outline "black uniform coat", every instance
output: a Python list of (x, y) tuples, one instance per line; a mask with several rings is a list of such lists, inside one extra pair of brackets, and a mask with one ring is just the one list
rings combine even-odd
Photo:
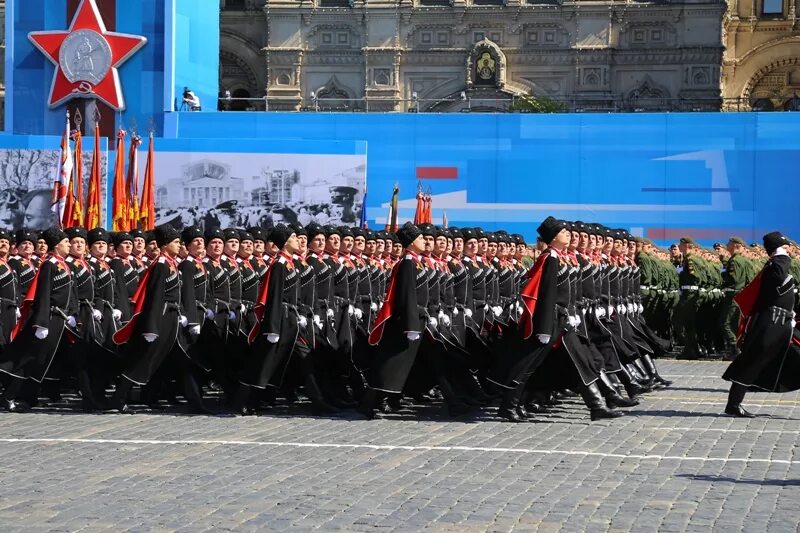
[[(53, 255), (44, 260), (24, 299), (21, 316), (12, 333), (12, 341), (0, 359), (0, 371), (21, 378), (29, 378), (39, 383), (44, 379), (55, 355), (63, 334), (65, 322), (70, 310), (70, 303), (72, 292), (72, 280), (70, 271), (63, 258)], [(39, 340), (34, 334), (36, 327), (48, 329), (48, 337)]]
[(723, 375), (724, 379), (746, 386), (755, 391), (785, 392), (800, 389), (800, 361), (797, 350), (789, 348), (793, 333), (792, 313), (795, 303), (795, 281), (790, 274), (791, 259), (786, 255), (775, 255), (766, 263), (759, 278), (761, 283), (753, 314), (743, 341), (741, 354), (731, 363)]

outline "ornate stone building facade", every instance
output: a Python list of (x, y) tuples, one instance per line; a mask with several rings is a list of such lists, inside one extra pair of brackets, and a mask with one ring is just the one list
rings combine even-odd
[(722, 77), (723, 95), (726, 99), (726, 109), (789, 110), (800, 111), (800, 28), (798, 24), (798, 0), (732, 0), (725, 18), (724, 35), (725, 50)]
[[(263, 109), (265, 98), (270, 109), (350, 109), (374, 111), (482, 111), (506, 110), (515, 97), (531, 93), (564, 102), (568, 110), (683, 110), (720, 108), (721, 26), (726, 4), (719, 0), (668, 0), (657, 2), (590, 0), (572, 2), (549, 0), (222, 0), (221, 91), (263, 99), (248, 106)], [(233, 100), (231, 107), (247, 105)]]

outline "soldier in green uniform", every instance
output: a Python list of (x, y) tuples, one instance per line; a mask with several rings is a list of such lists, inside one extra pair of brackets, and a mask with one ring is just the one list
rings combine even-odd
[(682, 329), (684, 338), (684, 347), (677, 359), (698, 359), (701, 355), (698, 343), (697, 328), (697, 314), (701, 303), (700, 292), (703, 282), (703, 267), (701, 259), (696, 252), (698, 246), (692, 237), (681, 237), (679, 247), (682, 257), (682, 263), (677, 267), (680, 287), (680, 295), (675, 314), (676, 327)]
[(725, 358), (732, 361), (740, 351), (736, 345), (736, 334), (740, 317), (740, 311), (733, 299), (735, 295), (747, 285), (752, 278), (753, 272), (753, 266), (744, 255), (746, 244), (742, 238), (734, 236), (728, 242), (727, 249), (730, 254), (722, 272), (724, 293), (721, 306), (720, 319), (720, 329), (725, 347)]

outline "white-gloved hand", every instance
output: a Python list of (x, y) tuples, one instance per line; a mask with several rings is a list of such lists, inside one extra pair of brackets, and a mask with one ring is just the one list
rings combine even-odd
[(355, 316), (357, 320), (361, 320), (363, 316), (363, 313), (361, 309), (359, 308), (355, 308), (353, 313)]
[(193, 335), (199, 335), (201, 330), (200, 325), (193, 325), (190, 329), (189, 327), (189, 332)]
[(464, 312), (465, 316), (471, 318), (473, 314), (472, 310), (469, 308), (465, 308)]
[(188, 325), (188, 318), (185, 316), (184, 315), (180, 315), (179, 318), (179, 323), (181, 327), (184, 327)]
[(607, 316), (611, 317), (613, 315), (614, 307), (610, 305), (607, 308)]
[(102, 315), (101, 311), (97, 309), (93, 309), (92, 312), (93, 319), (98, 321), (102, 320)]
[(406, 332), (406, 336), (409, 341), (417, 341), (420, 337), (420, 333), (418, 332)]
[(446, 326), (450, 326), (451, 324), (451, 320), (449, 316), (445, 314), (442, 314), (440, 321)]
[(575, 322), (575, 327), (579, 327), (582, 322), (582, 319), (580, 314), (577, 315), (576, 314), (574, 318)]
[(329, 318), (333, 318), (335, 313), (334, 313), (333, 309), (327, 309), (326, 316)]
[(246, 306), (243, 304), (241, 304), (239, 310), (241, 315), (244, 316), (246, 312)]
[(638, 311), (639, 313), (643, 313), (644, 309), (642, 303), (638, 304)]
[(579, 311), (581, 311), (581, 315), (584, 316), (586, 315), (587, 310), (588, 309), (584, 308)]
[(267, 341), (273, 344), (278, 343), (279, 339), (280, 338), (278, 334), (270, 333), (268, 334), (267, 335)]
[(370, 304), (370, 308), (372, 312), (376, 312), (378, 311), (378, 307), (377, 303), (374, 302)]
[(538, 334), (537, 337), (540, 343), (545, 344), (549, 344), (550, 340), (551, 340), (551, 336), (546, 334)]
[(348, 313), (348, 315), (352, 316), (354, 313), (354, 309), (353, 305), (348, 305), (347, 311)]
[(21, 318), (21, 313), (19, 308), (15, 308), (15, 315), (17, 319)]
[(313, 322), (318, 328), (322, 329), (323, 325), (321, 318), (319, 315), (313, 315)]
[(484, 309), (484, 313), (488, 313), (490, 309), (490, 306), (487, 304), (485, 304)]
[(149, 333), (143, 333), (143, 338), (144, 338), (146, 342), (151, 343), (155, 341), (158, 337), (158, 335), (157, 334)]
[(459, 311), (457, 307), (454, 307), (452, 313), (452, 314), (454, 317), (459, 315)]
[(617, 310), (619, 314), (625, 315), (627, 312), (626, 306), (621, 304), (617, 306)]
[(498, 317), (502, 315), (503, 314), (503, 310), (501, 306), (494, 306), (492, 309), (493, 312), (496, 317)]
[(210, 309), (206, 309), (205, 315), (207, 319), (212, 320), (214, 320), (215, 316), (215, 315), (214, 311)]
[(236, 315), (234, 311), (229, 311), (228, 319), (232, 321), (236, 319)]
[(120, 320), (122, 316), (122, 314), (121, 310), (117, 309), (113, 309), (112, 311), (112, 315), (113, 319), (118, 320)]
[(521, 315), (523, 311), (523, 307), (521, 303), (519, 302), (515, 302), (514, 305), (515, 310), (517, 314)]
[(305, 328), (307, 326), (308, 322), (305, 316), (299, 316), (298, 320), (298, 324), (301, 328)]
[(428, 319), (428, 323), (431, 327), (435, 328), (438, 326), (438, 322), (436, 318), (432, 317), (429, 317)]
[(49, 328), (36, 327), (34, 333), (37, 339), (44, 339), (48, 336), (49, 332)]
[(635, 310), (634, 305), (632, 304), (627, 304), (626, 309), (627, 307), (627, 311), (629, 314), (633, 314)]
[(77, 324), (76, 320), (74, 316), (69, 316), (66, 321), (67, 325), (70, 327), (75, 328)]

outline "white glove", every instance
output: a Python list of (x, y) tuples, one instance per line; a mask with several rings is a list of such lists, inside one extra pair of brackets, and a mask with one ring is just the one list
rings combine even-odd
[(277, 343), (279, 339), (280, 338), (278, 334), (270, 333), (268, 334), (267, 335), (267, 341), (273, 344)]
[(625, 315), (627, 312), (626, 306), (621, 304), (617, 306), (617, 310), (619, 314)]
[(603, 306), (599, 306), (595, 308), (595, 314), (598, 319), (603, 318), (606, 314), (606, 310)]
[(503, 310), (501, 306), (493, 306), (492, 309), (493, 314), (497, 317), (501, 316), (503, 312)]
[(206, 311), (205, 315), (207, 319), (212, 320), (215, 318), (215, 314), (213, 310), (209, 309), (206, 309)]
[(243, 317), (245, 315), (246, 311), (246, 306), (243, 304), (241, 304), (240, 307), (240, 313)]
[(97, 309), (93, 309), (92, 312), (93, 319), (98, 321), (102, 320), (102, 315), (101, 311)]
[(484, 309), (484, 313), (488, 313), (490, 309), (490, 306), (487, 304), (485, 304)]
[(639, 313), (643, 313), (644, 309), (642, 303), (638, 304), (638, 311)]
[(452, 314), (454, 317), (459, 315), (459, 311), (457, 307), (454, 307), (452, 313)]
[(70, 327), (75, 328), (77, 324), (76, 320), (74, 316), (69, 316), (66, 321), (67, 325)]
[(180, 315), (179, 318), (179, 323), (181, 327), (184, 327), (188, 325), (188, 318), (185, 316), (184, 315)]
[(232, 321), (236, 319), (236, 315), (234, 311), (229, 311), (229, 316), (228, 314), (229, 320), (231, 320)]
[(299, 316), (298, 319), (298, 324), (301, 328), (305, 328), (307, 326), (308, 322), (305, 316)]
[(347, 311), (349, 316), (352, 316), (354, 313), (354, 309), (353, 305), (348, 305)]
[(575, 327), (579, 327), (582, 322), (581, 315), (575, 315), (574, 318), (575, 323)]
[(146, 342), (151, 343), (155, 341), (158, 337), (158, 335), (157, 334), (149, 333), (144, 333), (143, 336)]
[(200, 325), (193, 325), (190, 329), (189, 327), (189, 332), (193, 335), (199, 335), (201, 330)]
[(429, 317), (428, 322), (428, 323), (432, 328), (436, 328), (438, 326), (438, 322), (436, 318), (432, 317)]
[(322, 329), (323, 325), (321, 319), (319, 315), (313, 315), (313, 320), (312, 320), (314, 324), (315, 325), (320, 329)]
[(442, 314), (440, 321), (446, 326), (450, 326), (451, 324), (451, 320), (449, 316), (445, 314)]
[(610, 304), (607, 308), (607, 316), (611, 317), (613, 315), (614, 307), (611, 305)]
[(546, 334), (538, 334), (537, 337), (540, 343), (545, 344), (549, 344), (550, 340), (551, 340), (551, 336)]
[(15, 315), (17, 319), (21, 318), (21, 313), (19, 308), (15, 308)]
[(327, 309), (326, 316), (329, 318), (333, 318), (335, 313), (334, 313), (333, 309)]
[(406, 332), (406, 336), (408, 340), (413, 342), (414, 341), (418, 340), (420, 337), (420, 333), (418, 332)]
[(581, 314), (581, 316), (585, 316), (587, 311), (587, 310), (588, 309), (584, 308), (580, 310)]
[(361, 309), (359, 308), (355, 308), (353, 313), (355, 316), (357, 320), (361, 320), (363, 316), (363, 313)]
[(121, 310), (115, 309), (112, 310), (112, 315), (113, 319), (118, 320), (120, 320), (122, 316), (122, 314)]
[(49, 328), (36, 327), (34, 332), (35, 336), (39, 339), (44, 339), (48, 336), (49, 332)]
[(473, 314), (472, 310), (469, 308), (465, 308), (464, 313), (466, 317), (471, 318)]
[(635, 309), (633, 304), (627, 304), (626, 309), (627, 307), (627, 311), (629, 314), (633, 314)]
[(522, 314), (523, 310), (523, 308), (520, 302), (515, 302), (514, 304), (514, 308), (517, 314), (520, 315)]
[(371, 311), (376, 312), (378, 311), (378, 307), (377, 303), (374, 303), (374, 302), (370, 304), (370, 307)]

